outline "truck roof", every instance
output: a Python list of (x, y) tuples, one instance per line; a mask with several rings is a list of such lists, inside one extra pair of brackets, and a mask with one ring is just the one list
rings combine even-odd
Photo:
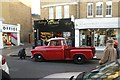
[(64, 40), (66, 38), (59, 37), (57, 38), (52, 38), (47, 41), (56, 40)]

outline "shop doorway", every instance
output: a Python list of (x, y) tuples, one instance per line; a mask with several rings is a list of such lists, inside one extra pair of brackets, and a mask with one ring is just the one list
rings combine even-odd
[(92, 32), (95, 32), (91, 29), (92, 30), (89, 29), (87, 30), (81, 30), (80, 33), (80, 46), (93, 46), (94, 33)]
[(17, 42), (17, 38), (15, 33), (2, 32), (4, 33), (2, 35), (4, 47), (11, 46), (15, 46)]

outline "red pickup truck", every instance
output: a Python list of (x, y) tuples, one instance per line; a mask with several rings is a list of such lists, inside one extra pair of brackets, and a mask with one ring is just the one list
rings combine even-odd
[(51, 40), (50, 38), (47, 46), (38, 46), (31, 50), (32, 56), (30, 57), (34, 58), (35, 61), (51, 60), (73, 60), (75, 63), (80, 64), (85, 62), (85, 61), (93, 58), (95, 54), (95, 48), (93, 47), (82, 47), (78, 48), (74, 47), (68, 47), (66, 41), (66, 39), (64, 38), (51, 38)]

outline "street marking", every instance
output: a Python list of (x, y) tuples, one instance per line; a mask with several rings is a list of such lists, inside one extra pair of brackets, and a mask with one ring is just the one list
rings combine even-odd
[[(15, 52), (8, 53), (7, 56), (10, 56), (11, 54), (14, 54)], [(16, 53), (17, 53), (17, 52)]]
[(9, 56), (14, 52), (10, 52), (12, 53), (7, 54), (7, 56)]

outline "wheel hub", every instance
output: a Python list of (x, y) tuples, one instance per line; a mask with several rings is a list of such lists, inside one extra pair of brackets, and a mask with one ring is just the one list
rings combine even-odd
[(78, 57), (78, 60), (81, 60), (81, 57)]
[(38, 58), (41, 58), (41, 56), (38, 56)]

